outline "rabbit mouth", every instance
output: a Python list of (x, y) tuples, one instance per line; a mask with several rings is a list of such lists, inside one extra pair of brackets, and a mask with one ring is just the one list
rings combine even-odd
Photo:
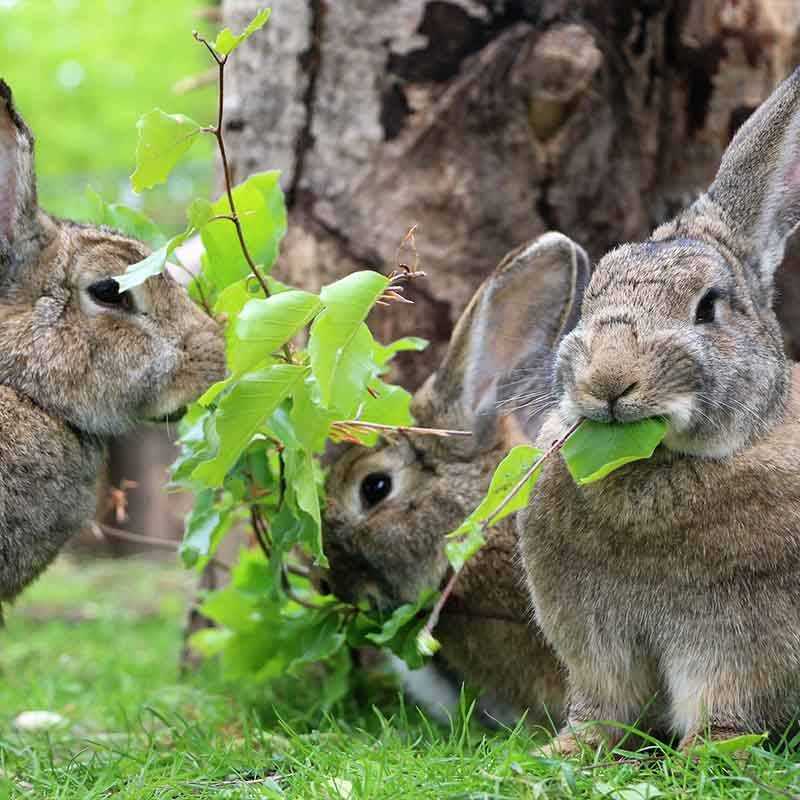
[(148, 418), (144, 421), (156, 424), (168, 424), (180, 422), (186, 414), (187, 406), (182, 406), (182, 407), (157, 417)]

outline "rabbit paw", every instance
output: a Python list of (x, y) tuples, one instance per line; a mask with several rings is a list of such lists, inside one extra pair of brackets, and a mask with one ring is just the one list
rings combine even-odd
[(582, 741), (572, 732), (564, 732), (553, 738), (549, 743), (538, 750), (537, 753), (543, 757), (548, 758), (581, 758), (586, 752), (590, 752), (587, 748), (588, 742)]

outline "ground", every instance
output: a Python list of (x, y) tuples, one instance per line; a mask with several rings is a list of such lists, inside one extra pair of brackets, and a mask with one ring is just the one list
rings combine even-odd
[[(609, 764), (605, 758), (586, 766), (536, 757), (535, 748), (543, 740), (522, 729), (492, 733), (457, 719), (450, 730), (435, 726), (384, 688), (361, 692), (324, 719), (310, 720), (289, 703), (279, 709), (280, 720), (264, 699), (268, 693), (224, 683), (211, 663), (183, 678), (178, 670), (182, 620), (191, 577), (172, 563), (136, 559), (77, 563), (63, 558), (6, 611), (6, 629), (0, 633), (0, 798), (128, 798), (137, 800), (185, 798), (280, 798), (350, 800), (474, 798), (606, 797), (616, 800), (639, 800), (646, 797), (800, 797), (800, 758), (757, 748), (746, 764), (725, 756), (703, 755), (693, 763), (667, 749), (661, 758), (641, 752), (642, 763)], [(13, 722), (22, 711), (46, 710), (63, 716), (65, 725), (45, 731), (19, 731)]]

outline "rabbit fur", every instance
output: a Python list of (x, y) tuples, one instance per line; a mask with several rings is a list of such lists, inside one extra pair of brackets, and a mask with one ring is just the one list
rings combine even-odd
[[(378, 607), (389, 609), (415, 600), (422, 589), (440, 587), (450, 572), (444, 549), (446, 534), (456, 528), (483, 498), (495, 466), (513, 444), (528, 440), (537, 430), (541, 409), (549, 401), (554, 343), (575, 324), (581, 294), (588, 279), (589, 260), (580, 248), (558, 233), (548, 233), (509, 254), (475, 295), (456, 326), (443, 363), (413, 397), (412, 412), (418, 425), (473, 431), (472, 438), (402, 437), (370, 449), (351, 445), (333, 465), (329, 477), (324, 543), (330, 565), (329, 580), (335, 594), (350, 600), (368, 598)], [(473, 684), (491, 691), (501, 702), (530, 710), (529, 720), (545, 724), (560, 718), (563, 696), (562, 678), (556, 661), (533, 624), (519, 564), (514, 523), (508, 518), (489, 531), (487, 544), (463, 571), (436, 629), (444, 661)], [(364, 495), (365, 481), (380, 475), (390, 482), (386, 496), (372, 503)], [(526, 405), (519, 416), (504, 411), (508, 399)], [(403, 680), (414, 691), (413, 672)]]
[(95, 510), (98, 474), (102, 464), (106, 437), (129, 430), (137, 421), (162, 418), (174, 414), (225, 373), (223, 341), (215, 323), (197, 309), (186, 293), (167, 275), (155, 277), (124, 295), (116, 293), (111, 278), (148, 255), (148, 249), (141, 243), (110, 230), (53, 218), (37, 206), (32, 135), (14, 107), (10, 88), (0, 80), (0, 600), (11, 600), (49, 564), (65, 541), (89, 522)]
[(539, 437), (548, 444), (578, 418), (624, 422), (662, 416), (668, 424), (666, 437), (651, 460), (627, 465), (597, 483), (576, 487), (560, 457), (547, 462), (527, 509), (518, 516), (522, 553), (537, 620), (568, 670), (568, 721), (552, 750), (566, 754), (619, 742), (623, 729), (586, 723), (602, 720), (673, 732), (686, 750), (704, 734), (719, 740), (749, 732), (782, 733), (800, 710), (800, 403), (796, 387), (800, 374), (787, 360), (772, 303), (774, 273), (782, 258), (785, 241), (800, 220), (800, 71), (794, 72), (737, 132), (708, 191), (674, 220), (659, 227), (645, 243), (620, 246), (598, 262), (585, 293), (579, 324), (559, 345), (556, 367), (557, 410), (549, 413)]

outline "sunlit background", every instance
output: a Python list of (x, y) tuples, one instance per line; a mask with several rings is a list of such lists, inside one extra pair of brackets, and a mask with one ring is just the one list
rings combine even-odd
[(212, 186), (211, 142), (199, 141), (166, 186), (138, 197), (131, 189), (128, 179), (134, 163), (137, 118), (154, 107), (186, 114), (202, 123), (212, 120), (215, 89), (205, 78), (210, 66), (206, 50), (191, 37), (192, 29), (211, 30), (216, 24), (207, 20), (214, 4), (197, 0), (167, 0), (159, 3), (143, 0), (0, 0), (0, 75), (11, 85), (20, 111), (36, 135), (40, 203), (51, 213), (85, 220), (90, 211), (85, 189), (89, 184), (109, 202), (121, 202), (144, 209), (169, 231), (182, 226), (185, 204), (194, 195), (206, 195)]

